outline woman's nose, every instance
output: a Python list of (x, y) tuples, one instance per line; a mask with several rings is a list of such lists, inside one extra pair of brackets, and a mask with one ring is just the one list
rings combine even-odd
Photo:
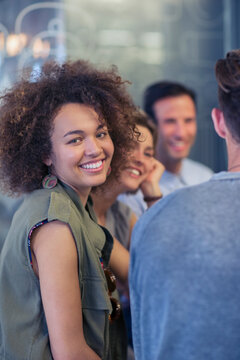
[(101, 153), (102, 149), (97, 139), (88, 138), (90, 139), (85, 139), (85, 154), (88, 156), (97, 156)]
[(138, 164), (143, 164), (144, 162), (144, 158), (143, 154), (139, 151), (135, 151), (132, 157), (132, 161), (133, 161)]

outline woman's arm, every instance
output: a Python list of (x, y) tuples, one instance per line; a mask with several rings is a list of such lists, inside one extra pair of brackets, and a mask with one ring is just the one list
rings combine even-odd
[(129, 252), (116, 238), (112, 238), (114, 239), (112, 252), (111, 253), (109, 264), (113, 272), (117, 278), (120, 282), (125, 283), (128, 281), (129, 258)]
[(42, 226), (34, 231), (31, 240), (31, 248), (33, 255), (33, 265), (36, 273), (39, 278), (42, 300), (46, 317), (52, 354), (55, 360), (100, 360), (99, 356), (87, 345), (83, 334), (81, 298), (78, 275), (78, 261), (77, 252), (74, 240), (69, 227), (65, 224), (58, 221), (53, 221)]
[(132, 212), (131, 215), (130, 219), (129, 232), (129, 238), (127, 248), (129, 251), (130, 247), (131, 239), (133, 228), (137, 221), (138, 220), (136, 215), (134, 215), (136, 214)]

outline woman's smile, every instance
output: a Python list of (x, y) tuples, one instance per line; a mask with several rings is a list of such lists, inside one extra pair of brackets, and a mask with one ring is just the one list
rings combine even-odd
[(128, 165), (124, 168), (121, 177), (121, 183), (124, 187), (124, 191), (136, 191), (142, 182), (146, 177), (152, 169), (153, 165), (153, 161), (152, 163), (154, 152), (153, 137), (149, 130), (145, 126), (138, 125), (138, 130), (141, 134), (141, 138), (137, 141), (135, 149), (132, 151)]
[(131, 176), (135, 178), (139, 178), (142, 174), (142, 171), (138, 169), (135, 167), (129, 167), (127, 168), (126, 169), (126, 170), (130, 175)]
[(103, 160), (96, 161), (94, 162), (90, 162), (83, 164), (80, 165), (81, 168), (89, 172), (95, 172), (93, 173), (100, 171), (104, 168), (104, 163), (105, 159)]

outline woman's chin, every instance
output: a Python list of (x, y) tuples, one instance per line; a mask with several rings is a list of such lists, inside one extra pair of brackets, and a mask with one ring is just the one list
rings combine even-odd
[(134, 194), (138, 191), (139, 187), (129, 187), (127, 188), (126, 188), (125, 192), (129, 194)]

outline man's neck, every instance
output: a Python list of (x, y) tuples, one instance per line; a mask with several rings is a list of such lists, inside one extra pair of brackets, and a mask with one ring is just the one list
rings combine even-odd
[(160, 159), (159, 158), (160, 163), (161, 161), (165, 167), (166, 170), (171, 173), (178, 175), (180, 173), (182, 166), (182, 161), (183, 161), (182, 159), (177, 161), (164, 161)]
[(230, 143), (228, 140), (227, 144), (228, 158), (228, 171), (237, 172), (239, 172), (240, 170), (240, 145), (234, 141), (232, 140)]
[(180, 173), (182, 165), (183, 159), (177, 159), (169, 158), (165, 152), (160, 150), (162, 149), (160, 148), (158, 148), (156, 152), (156, 158), (164, 165), (165, 169), (166, 170), (171, 173), (174, 174), (178, 175)]

